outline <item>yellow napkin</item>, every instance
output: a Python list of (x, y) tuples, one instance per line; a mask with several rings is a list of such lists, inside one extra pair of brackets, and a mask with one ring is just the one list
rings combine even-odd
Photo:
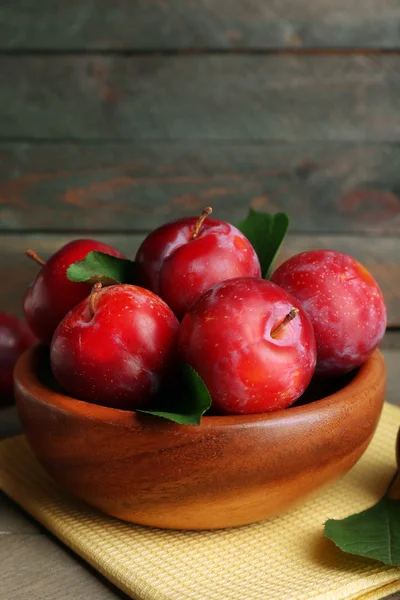
[(0, 488), (78, 554), (130, 596), (139, 600), (337, 600), (378, 599), (400, 589), (400, 568), (386, 567), (375, 561), (344, 554), (322, 535), (326, 518), (341, 518), (362, 510), (376, 502), (383, 493), (395, 470), (395, 439), (400, 420), (400, 409), (387, 404), (377, 432), (367, 452), (350, 473), (315, 499), (288, 514), (250, 526), (228, 530), (209, 532), (185, 532), (161, 530), (132, 525), (107, 517), (75, 500), (59, 489), (44, 472), (31, 453), (23, 435), (0, 443)]

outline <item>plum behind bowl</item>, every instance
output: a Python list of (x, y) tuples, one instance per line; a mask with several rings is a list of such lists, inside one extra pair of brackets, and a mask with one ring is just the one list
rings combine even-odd
[(182, 426), (157, 418), (91, 404), (68, 397), (48, 383), (48, 353), (43, 346), (28, 349), (21, 357), (15, 371), (16, 402), (23, 428), (33, 452), (51, 477), (72, 494), (107, 514), (134, 523), (164, 528), (197, 530), (223, 528), (243, 525), (281, 514), (346, 473), (364, 453), (376, 429), (385, 397), (386, 369), (382, 354), (378, 349), (341, 389), (324, 390), (325, 398), (266, 414), (204, 417), (200, 426)]

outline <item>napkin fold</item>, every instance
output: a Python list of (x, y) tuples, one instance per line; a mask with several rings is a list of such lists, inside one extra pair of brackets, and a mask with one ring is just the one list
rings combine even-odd
[(106, 516), (76, 500), (62, 490), (48, 477), (31, 452), (23, 435), (0, 442), (0, 488), (67, 545), (128, 595), (139, 600), (374, 600), (400, 590), (400, 568), (385, 566), (377, 562), (343, 553), (322, 535), (324, 523), (328, 518), (342, 518), (371, 506), (382, 496), (395, 471), (395, 440), (400, 421), (400, 409), (386, 403), (378, 429), (367, 451), (357, 464), (344, 478), (304, 505), (285, 515), (256, 524), (235, 529), (206, 532), (170, 531), (131, 525)]

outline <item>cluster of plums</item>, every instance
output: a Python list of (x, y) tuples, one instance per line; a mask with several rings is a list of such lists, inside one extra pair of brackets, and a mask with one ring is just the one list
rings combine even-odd
[(136, 254), (135, 279), (139, 285), (118, 284), (106, 287), (96, 284), (91, 290), (87, 284), (70, 281), (66, 275), (67, 268), (95, 250), (122, 258), (117, 250), (93, 240), (76, 240), (64, 246), (45, 264), (32, 254), (41, 264), (41, 271), (26, 293), (24, 304), (25, 319), (38, 339), (50, 345), (51, 367), (60, 385), (73, 397), (107, 406), (124, 409), (149, 408), (179, 361), (187, 363), (197, 371), (211, 394), (213, 412), (224, 414), (258, 413), (288, 407), (304, 393), (314, 373), (329, 377), (342, 374), (361, 365), (379, 344), (386, 328), (386, 309), (379, 287), (369, 272), (352, 257), (335, 251), (323, 250), (308, 251), (292, 257), (276, 270), (269, 281), (262, 278), (259, 260), (249, 240), (232, 224), (207, 217), (211, 210), (206, 208), (200, 218), (182, 218), (156, 229), (144, 241)]

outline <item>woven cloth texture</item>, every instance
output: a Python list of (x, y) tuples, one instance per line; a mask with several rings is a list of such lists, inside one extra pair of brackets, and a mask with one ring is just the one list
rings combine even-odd
[(367, 451), (359, 462), (344, 478), (304, 505), (285, 515), (253, 525), (234, 529), (209, 532), (188, 532), (161, 530), (132, 525), (105, 516), (70, 497), (47, 476), (32, 454), (23, 435), (0, 442), (0, 488), (67, 545), (131, 597), (140, 600), (305, 600), (379, 599), (400, 589), (400, 568), (385, 566), (377, 562), (343, 553), (322, 535), (324, 523), (328, 518), (341, 518), (362, 510), (375, 503), (384, 492), (395, 471), (395, 438), (400, 422), (400, 409), (386, 403), (378, 429)]

